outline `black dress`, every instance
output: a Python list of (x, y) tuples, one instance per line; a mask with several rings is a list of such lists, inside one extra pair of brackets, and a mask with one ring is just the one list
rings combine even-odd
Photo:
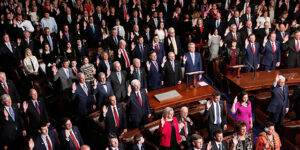
[(176, 132), (175, 128), (173, 124), (173, 121), (167, 121), (171, 124), (172, 130), (171, 134), (170, 147), (161, 147), (161, 150), (177, 150), (178, 149), (178, 145), (176, 137)]

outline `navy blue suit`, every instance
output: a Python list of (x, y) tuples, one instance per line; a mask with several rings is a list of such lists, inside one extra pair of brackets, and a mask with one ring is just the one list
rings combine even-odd
[(164, 44), (160, 42), (159, 43), (158, 47), (159, 45), (159, 53), (157, 47), (152, 42), (150, 46), (151, 51), (155, 51), (157, 56), (157, 61), (161, 63), (162, 63), (163, 57), (167, 55), (165, 53)]
[(277, 124), (279, 124), (283, 121), (285, 114), (286, 108), (289, 108), (290, 103), (289, 101), (288, 94), (289, 90), (287, 85), (284, 85), (283, 87), (283, 91), (277, 84), (274, 88), (274, 84), (273, 86), (272, 84), (270, 89), (272, 94), (271, 100), (267, 109), (267, 111), (271, 113), (270, 117), (271, 121)]
[[(42, 139), (42, 137), (41, 137), (42, 135), (38, 135), (34, 140), (34, 146), (33, 150), (47, 150), (46, 145)], [(52, 145), (52, 150), (59, 150), (59, 146), (55, 135), (53, 131), (49, 131), (48, 135), (49, 135)]]
[(71, 99), (74, 100), (78, 100), (78, 111), (80, 115), (84, 116), (92, 112), (93, 111), (92, 107), (95, 103), (94, 99), (93, 101), (93, 96), (91, 91), (91, 87), (89, 83), (87, 82), (85, 83), (88, 89), (88, 94), (87, 96), (79, 82), (75, 85), (77, 86), (76, 90), (72, 95)]
[(144, 89), (140, 89), (140, 93), (142, 101), (142, 107), (135, 90), (130, 93), (130, 95), (127, 100), (127, 104), (129, 104), (128, 115), (128, 120), (131, 124), (133, 128), (135, 128), (139, 127), (144, 124), (147, 120), (147, 116), (151, 113), (150, 111), (150, 107), (147, 95), (145, 90)]
[(113, 64), (111, 60), (108, 61), (110, 68), (107, 68), (107, 66), (103, 60), (100, 60), (99, 67), (98, 65), (97, 71), (98, 73), (101, 72), (105, 73), (106, 77), (107, 75), (107, 69), (110, 69), (112, 72), (113, 68)]
[(148, 70), (148, 84), (149, 90), (154, 90), (159, 89), (163, 86), (161, 86), (161, 82), (163, 79), (162, 73), (160, 72), (161, 68), (160, 69), (160, 64), (161, 63), (157, 62), (158, 71), (156, 68), (153, 62), (151, 61), (150, 60), (151, 67), (150, 65), (150, 70)]
[[(245, 72), (250, 72), (256, 70), (254, 71), (256, 71), (258, 66), (260, 63), (260, 44), (256, 42), (255, 42), (254, 46), (255, 50), (255, 54), (253, 54), (252, 47), (251, 48), (251, 43), (248, 44), (247, 48), (244, 49), (243, 54), (245, 56), (244, 59), (244, 64), (247, 65), (248, 65), (248, 67), (247, 67)], [(254, 68), (254, 70), (250, 67), (249, 64), (253, 66)]]
[[(202, 59), (200, 53), (196, 52), (194, 52), (195, 59), (194, 60), (194, 65), (192, 59), (190, 52), (186, 53), (185, 55), (187, 58), (185, 65), (184, 64), (185, 69), (185, 73), (200, 71), (203, 71), (202, 64)], [(199, 80), (199, 78), (197, 75), (197, 80)], [(193, 78), (192, 76), (191, 79)]]
[[(282, 33), (279, 31), (277, 31), (276, 34), (276, 40), (280, 43), (282, 43), (284, 40)], [(284, 31), (285, 36), (289, 36), (289, 33), (286, 31)]]
[(281, 61), (281, 56), (280, 43), (277, 41), (274, 42), (275, 52), (276, 53), (273, 53), (273, 49), (272, 44), (270, 41), (268, 41), (265, 46), (266, 47), (263, 47), (261, 52), (264, 53), (264, 56), (263, 56), (261, 64), (263, 65), (265, 71), (266, 70), (275, 70), (276, 66), (276, 63)]
[[(93, 24), (94, 26), (94, 33), (91, 26), (90, 24), (88, 25), (87, 26), (85, 32), (87, 36), (87, 40), (89, 45), (87, 46), (89, 47), (93, 46), (91, 47), (97, 46), (99, 41), (102, 39), (101, 33), (98, 25), (97, 24)], [(95, 45), (90, 45), (92, 44), (97, 44)]]
[(107, 104), (108, 102), (109, 95), (113, 94), (112, 86), (111, 86), (110, 82), (106, 81), (106, 83), (105, 83), (107, 88), (107, 92), (106, 89), (105, 91), (104, 84), (98, 83), (97, 87), (98, 88), (94, 89), (93, 94), (94, 95), (96, 96), (97, 102), (97, 108), (102, 108), (102, 106)]
[[(68, 141), (66, 138), (65, 130), (62, 130), (61, 133), (61, 138), (62, 146), (64, 150), (76, 150), (75, 144), (74, 143), (70, 135)], [(84, 143), (79, 130), (76, 126), (72, 126), (72, 130), (77, 141), (79, 145), (79, 147), (83, 145)]]

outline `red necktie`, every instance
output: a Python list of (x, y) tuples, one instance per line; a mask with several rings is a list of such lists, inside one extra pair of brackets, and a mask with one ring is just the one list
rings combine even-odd
[(75, 146), (76, 150), (79, 150), (80, 147), (79, 146), (78, 142), (77, 142), (75, 137), (72, 132), (73, 131), (70, 131), (70, 135)]
[(297, 42), (296, 51), (299, 52), (300, 47), (299, 40), (297, 40)]
[(228, 5), (227, 3), (228, 7), (228, 11), (230, 8), (230, 0), (228, 0)]
[[(273, 54), (275, 54), (275, 47), (273, 41), (272, 44)], [(274, 60), (273, 56), (272, 58), (272, 62)]]
[(127, 17), (127, 12), (125, 4), (123, 8), (124, 10), (124, 15), (125, 19), (124, 17), (125, 21)]
[(177, 21), (179, 21), (179, 16), (177, 14)]
[(286, 4), (286, 8), (288, 12), (289, 11), (289, 7), (287, 2)]
[(139, 101), (141, 105), (142, 106), (143, 106), (141, 97), (140, 96), (139, 92), (137, 92), (137, 96)]
[(156, 45), (157, 51), (159, 54), (159, 49), (160, 51), (158, 44)]
[(119, 119), (116, 109), (116, 107), (113, 107), (114, 111), (113, 109), (114, 113), (114, 115), (117, 127), (119, 127)]
[(233, 37), (236, 41), (236, 35), (234, 33)]
[(126, 51), (123, 49), (122, 49), (124, 57), (125, 57), (126, 63), (126, 67), (127, 69), (130, 65), (129, 59), (128, 59)]
[(76, 68), (74, 68), (74, 70), (77, 77), (78, 72)]
[(3, 83), (4, 89), (5, 90), (8, 95), (9, 93), (9, 92), (8, 88), (5, 83)]
[(49, 139), (47, 135), (46, 137), (46, 141), (48, 146), (48, 150), (52, 150), (52, 147)]
[(253, 45), (252, 43), (252, 49), (254, 56), (255, 54), (254, 43)]
[(182, 1), (180, 2), (181, 8), (183, 8), (183, 2)]
[(185, 136), (187, 136), (187, 123), (188, 122), (184, 121), (184, 126)]
[(143, 18), (142, 13), (142, 11), (140, 7), (138, 7), (141, 17), (142, 18)]

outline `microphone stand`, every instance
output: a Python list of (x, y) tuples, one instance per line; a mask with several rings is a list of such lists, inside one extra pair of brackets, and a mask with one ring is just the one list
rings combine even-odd
[(250, 67), (251, 68), (253, 69), (253, 80), (257, 79), (256, 78), (256, 71), (255, 67), (253, 67), (247, 60), (247, 63)]

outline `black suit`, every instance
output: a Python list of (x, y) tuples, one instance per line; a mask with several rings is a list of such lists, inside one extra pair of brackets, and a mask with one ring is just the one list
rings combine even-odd
[[(144, 44), (145, 43), (149, 45), (152, 41), (153, 36), (152, 32), (149, 32), (147, 37), (147, 33), (143, 33), (142, 35), (144, 40)], [(149, 36), (149, 37), (148, 38), (148, 36)]]
[(109, 46), (109, 48), (115, 52), (116, 55), (117, 53), (117, 51), (119, 47), (119, 41), (123, 38), (120, 36), (116, 36), (117, 40), (116, 42), (113, 36), (110, 36), (106, 38), (105, 41), (105, 45)]
[[(66, 136), (66, 131), (64, 128), (61, 132), (61, 138), (62, 146), (64, 150), (76, 150), (76, 148), (74, 142), (71, 137), (71, 135), (67, 141)], [(84, 144), (84, 143), (79, 130), (78, 127), (73, 125), (72, 128), (73, 134), (75, 137), (79, 146), (79, 147)]]
[[(140, 150), (137, 143), (136, 143), (132, 146), (132, 150)], [(146, 149), (145, 143), (142, 144), (142, 149), (146, 150), (144, 149)]]
[(136, 67), (132, 73), (130, 73), (129, 77), (130, 81), (135, 80), (133, 79), (137, 79), (140, 81), (141, 85), (141, 88), (147, 89), (147, 76), (146, 72), (144, 68), (140, 68), (140, 80), (139, 80), (138, 75), (137, 69)]
[[(226, 45), (230, 45), (230, 42), (234, 37), (232, 32), (229, 32), (225, 38), (224, 42), (228, 44)], [(236, 32), (237, 47), (242, 47), (242, 41), (241, 36), (239, 32)]]
[(80, 49), (78, 45), (76, 45), (75, 50), (77, 54), (76, 53), (77, 59), (77, 61), (80, 65), (82, 61), (84, 56), (88, 56), (89, 51), (88, 50), (87, 46), (83, 45), (81, 45)]
[[(34, 146), (33, 150), (47, 150), (46, 145), (42, 139), (42, 137), (41, 136), (43, 135), (38, 135), (35, 139), (34, 137)], [(51, 140), (51, 146), (52, 150), (59, 150), (59, 147), (57, 139), (55, 133), (53, 131), (49, 131), (48, 133), (49, 139), (50, 142)]]
[(219, 116), (221, 120), (219, 121), (221, 122), (218, 126), (215, 122), (217, 121), (217, 118), (215, 118), (215, 111), (218, 111), (214, 109), (214, 102), (211, 102), (212, 105), (211, 106), (208, 110), (206, 109), (205, 108), (205, 112), (204, 114), (207, 119), (208, 117), (208, 127), (209, 137), (211, 138), (213, 137), (213, 133), (218, 129), (220, 129), (222, 130), (224, 125), (227, 124), (227, 119), (226, 114), (224, 101), (220, 101), (219, 104), (220, 110), (219, 108), (220, 115), (221, 116)]
[[(10, 98), (11, 96), (12, 103), (20, 103), (21, 97), (20, 99), (19, 93), (16, 88), (14, 82), (12, 80), (8, 80), (7, 78), (6, 84), (7, 82), (7, 87), (9, 92)], [(0, 82), (0, 95), (7, 94), (2, 84), (2, 82)]]
[(122, 105), (121, 104), (117, 104), (116, 107), (117, 107), (116, 110), (118, 113), (119, 123), (119, 127), (117, 127), (117, 125), (115, 121), (114, 114), (114, 110), (112, 110), (111, 105), (107, 105), (107, 112), (106, 116), (102, 115), (99, 117), (99, 121), (102, 122), (104, 120), (105, 120), (106, 128), (106, 132), (109, 133), (114, 133), (119, 136), (123, 131), (125, 129), (127, 129), (127, 120), (125, 112)]
[(131, 54), (132, 58), (139, 58), (142, 64), (146, 62), (148, 59), (148, 55), (150, 50), (149, 49), (149, 45), (145, 44), (139, 45), (140, 44), (136, 44), (135, 48), (131, 51)]
[[(181, 59), (180, 58), (180, 56), (183, 56), (184, 52), (182, 48), (182, 46), (181, 41), (179, 36), (175, 36), (175, 40), (177, 48), (177, 55), (175, 54), (176, 61), (177, 60)], [(165, 45), (166, 53), (172, 52), (176, 53), (174, 51), (174, 49), (171, 38), (169, 37), (165, 38), (165, 43), (164, 41)], [(168, 43), (168, 39), (171, 41), (170, 46)]]
[(5, 119), (4, 112), (3, 112), (5, 108), (4, 106), (1, 107), (0, 112), (0, 145), (6, 145), (10, 148), (8, 149), (13, 149), (18, 147), (18, 145), (17, 143), (21, 142), (21, 131), (25, 129), (23, 119), (22, 120), (18, 107), (15, 105), (11, 105), (12, 109), (15, 116), (15, 120), (14, 121), (9, 112), (8, 120)]
[[(115, 60), (116, 60), (120, 62), (122, 70), (124, 70), (129, 69), (129, 65), (128, 68), (126, 65), (127, 61), (125, 55), (125, 53), (127, 54), (127, 58), (130, 66), (131, 62), (131, 59), (132, 61), (130, 53), (129, 54), (128, 50), (125, 49), (124, 52), (126, 52), (124, 53), (122, 52), (120, 57), (119, 58), (118, 54), (116, 54), (114, 55), (115, 57), (114, 56)], [(120, 50), (122, 51), (123, 50), (119, 49)], [(118, 49), (117, 52), (118, 53)]]
[(51, 34), (50, 36), (52, 41), (53, 47), (53, 49), (51, 49), (51, 46), (49, 41), (47, 37), (49, 36), (45, 35), (44, 35), (43, 39), (44, 37), (44, 43), (48, 43), (50, 48), (53, 53), (54, 51), (54, 55), (58, 56), (57, 40), (56, 36), (54, 35), (56, 34)]
[(282, 48), (284, 51), (289, 50), (288, 61), (288, 68), (291, 68), (300, 67), (300, 53), (296, 51), (296, 46), (295, 42), (296, 43), (294, 38), (293, 38), (286, 42), (287, 43), (282, 44)]
[(10, 41), (10, 46), (11, 44), (12, 51), (9, 49), (5, 43), (3, 43), (0, 50), (2, 51), (0, 51), (1, 61), (1, 66), (8, 67), (17, 67), (19, 66), (21, 57), (20, 56), (20, 50), (18, 48), (16, 43), (12, 41)]
[(217, 20), (216, 19), (212, 19), (211, 24), (210, 22), (210, 27), (213, 29), (217, 29), (218, 30), (218, 34), (222, 37), (224, 36), (226, 26), (225, 25), (225, 21), (221, 19), (220, 18), (219, 25), (217, 24)]
[(255, 26), (256, 18), (255, 19), (254, 15), (250, 14), (250, 17), (249, 15), (248, 17), (249, 14), (244, 14), (241, 16), (241, 20), (243, 24), (243, 26), (245, 26), (247, 21), (250, 20), (251, 20), (252, 24), (252, 26)]
[(255, 41), (258, 41), (262, 46), (264, 38), (265, 36), (269, 36), (272, 31), (275, 31), (271, 28), (270, 27), (267, 34), (267, 32), (265, 28), (259, 28), (261, 29), (257, 29), (255, 33), (256, 37), (257, 40)]
[[(220, 148), (217, 148), (220, 146), (218, 143), (218, 147), (216, 142), (217, 141), (211, 141), (212, 148), (210, 149), (213, 150), (220, 150)], [(224, 139), (221, 143), (222, 147), (222, 150), (227, 150), (228, 149), (228, 145), (226, 141)]]
[(22, 39), (21, 41), (20, 48), (21, 57), (24, 58), (25, 54), (25, 49), (28, 48), (32, 51), (32, 55), (37, 56), (38, 58), (40, 57), (39, 52), (40, 51), (37, 51), (34, 40), (31, 38), (29, 38), (29, 44), (26, 39)]
[[(118, 150), (125, 150), (125, 148), (123, 144), (121, 143), (119, 143), (118, 146)], [(109, 149), (109, 150), (113, 150), (110, 146)]]
[(40, 128), (40, 124), (43, 123), (48, 123), (49, 121), (48, 114), (46, 108), (46, 106), (43, 99), (42, 98), (38, 98), (37, 100), (39, 107), (40, 113), (38, 113), (36, 106), (32, 101), (33, 100), (29, 100), (27, 101), (28, 105), (28, 108), (25, 114), (25, 117), (29, 119), (29, 125), (28, 123), (29, 132), (34, 136), (38, 135), (38, 131)]
[(162, 69), (163, 69), (164, 83), (164, 84), (166, 87), (170, 86), (174, 86), (178, 84), (178, 81), (181, 81), (182, 77), (181, 65), (179, 61), (175, 60), (174, 65), (174, 67), (175, 71), (174, 71), (170, 61), (167, 61), (164, 65)]
[(126, 71), (121, 71), (121, 75), (122, 79), (121, 83), (120, 83), (116, 72), (114, 71), (112, 71), (111, 74), (108, 79), (110, 82), (112, 86), (114, 93), (116, 97), (117, 101), (122, 101), (126, 98), (127, 90), (127, 75)]
[[(185, 134), (184, 128), (182, 128), (183, 133), (185, 137), (189, 138), (190, 135), (192, 135), (194, 127), (194, 124), (191, 125), (190, 122), (186, 121), (187, 127), (187, 133), (188, 131), (187, 136), (185, 136), (186, 132)], [(184, 121), (183, 117), (179, 114), (180, 115), (176, 116), (178, 121), (180, 120)]]

